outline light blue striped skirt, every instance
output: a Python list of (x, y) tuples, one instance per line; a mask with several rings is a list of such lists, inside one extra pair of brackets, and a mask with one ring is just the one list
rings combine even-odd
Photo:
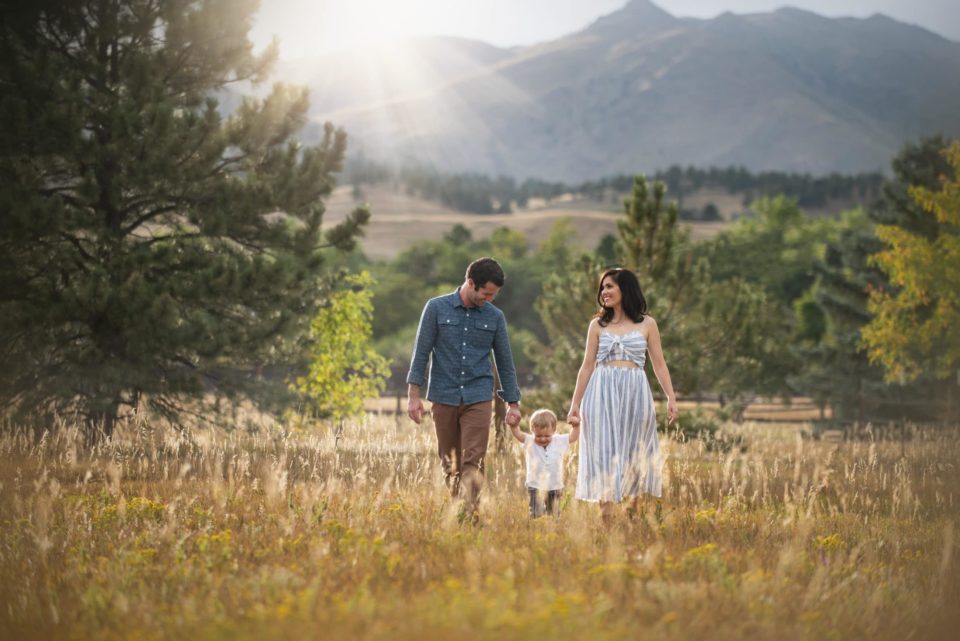
[(644, 495), (661, 496), (663, 458), (660, 451), (656, 425), (655, 407), (649, 383), (643, 368), (627, 368), (598, 365), (591, 376), (581, 403), (582, 426), (581, 430), (576, 498), (587, 501), (606, 501), (619, 502), (628, 497)]

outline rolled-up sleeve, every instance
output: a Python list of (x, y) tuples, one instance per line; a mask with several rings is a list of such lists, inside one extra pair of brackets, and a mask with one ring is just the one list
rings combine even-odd
[(437, 314), (435, 302), (431, 300), (425, 306), (422, 312), (416, 336), (411, 362), (406, 381), (409, 384), (424, 386), (426, 382), (426, 372), (431, 352), (436, 344), (437, 334)]
[(519, 403), (521, 395), (508, 335), (507, 325), (505, 317), (501, 316), (495, 336), (493, 349), (495, 361), (501, 384), (501, 389), (496, 392), (506, 403)]

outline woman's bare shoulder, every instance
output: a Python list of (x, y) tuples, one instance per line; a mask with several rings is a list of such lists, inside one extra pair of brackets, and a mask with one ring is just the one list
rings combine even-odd
[(588, 325), (588, 336), (594, 337), (597, 336), (601, 333), (602, 327), (600, 324), (600, 319), (597, 317), (593, 317), (590, 321)]

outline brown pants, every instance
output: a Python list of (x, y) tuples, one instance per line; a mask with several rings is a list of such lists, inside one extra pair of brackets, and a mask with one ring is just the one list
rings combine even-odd
[(454, 497), (460, 496), (462, 487), (467, 510), (476, 511), (483, 482), (484, 460), (488, 444), (492, 412), (492, 401), (485, 401), (476, 403), (456, 406), (432, 403), (432, 414), (438, 441), (438, 452), (444, 472), (447, 485)]

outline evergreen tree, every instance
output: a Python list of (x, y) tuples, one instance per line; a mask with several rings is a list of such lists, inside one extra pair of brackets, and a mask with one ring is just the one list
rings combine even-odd
[(651, 194), (646, 180), (642, 175), (634, 178), (632, 196), (624, 202), (625, 216), (616, 222), (620, 238), (617, 246), (618, 256), (621, 262), (637, 272), (643, 280), (659, 283), (666, 277), (683, 278), (690, 274), (680, 273), (685, 265), (679, 265), (680, 253), (673, 250), (686, 243), (688, 234), (677, 225), (678, 207), (676, 203), (664, 201), (666, 186), (661, 182), (654, 182)]
[(881, 417), (899, 417), (901, 409), (897, 405), (903, 390), (891, 388), (882, 381), (882, 369), (870, 364), (861, 346), (861, 329), (870, 319), (867, 303), (870, 291), (885, 281), (883, 274), (869, 264), (869, 257), (880, 248), (871, 222), (862, 210), (854, 210), (843, 215), (836, 238), (829, 240), (822, 263), (816, 266), (817, 282), (809, 291), (809, 295), (799, 300), (800, 315), (796, 337), (798, 357), (802, 360), (793, 381), (798, 391), (811, 395), (821, 406), (831, 405), (833, 419), (861, 423)]
[(911, 194), (911, 189), (918, 187), (936, 191), (940, 186), (941, 176), (953, 176), (953, 171), (944, 153), (947, 147), (946, 142), (940, 135), (922, 139), (915, 143), (907, 143), (891, 163), (894, 178), (883, 185), (880, 198), (868, 211), (870, 218), (879, 225), (895, 225), (914, 233), (919, 234), (931, 239), (936, 237), (938, 229), (936, 218), (931, 216)]
[(285, 361), (326, 291), (322, 247), (351, 248), (369, 213), (358, 208), (341, 224), (322, 233), (323, 197), (330, 194), (345, 151), (346, 135), (327, 124), (320, 145), (305, 148), (291, 138), (306, 121), (307, 91), (276, 84), (263, 100), (242, 99), (231, 116), (222, 115), (215, 95), (236, 100), (233, 85), (264, 80), (277, 54), (276, 43), (256, 56), (247, 36), (258, 3), (254, 0), (90, 0), (26, 5), (4, 12), (0, 29), (0, 207), (0, 353), (8, 365), (0, 374), (0, 403), (26, 411), (77, 410), (109, 436), (119, 415), (143, 402), (175, 419), (185, 399), (213, 389), (228, 395), (255, 394), (266, 386), (241, 372), (245, 368)]

